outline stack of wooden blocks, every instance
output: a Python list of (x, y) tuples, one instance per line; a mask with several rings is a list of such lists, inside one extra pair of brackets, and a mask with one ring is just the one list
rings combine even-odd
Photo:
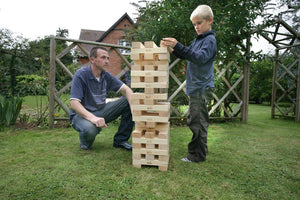
[(166, 102), (168, 97), (167, 90), (169, 83), (169, 75), (168, 70), (170, 55), (167, 47), (157, 47), (155, 43), (151, 41), (143, 44), (139, 42), (132, 42), (131, 58), (134, 62), (131, 71), (131, 88), (143, 88), (145, 93), (133, 93), (131, 97), (131, 103), (133, 115), (133, 121), (135, 121), (135, 129), (132, 134), (132, 139), (133, 151), (132, 149), (133, 166), (139, 168), (143, 165), (158, 166), (159, 170), (163, 171), (167, 171), (169, 160), (169, 128), (170, 104)]

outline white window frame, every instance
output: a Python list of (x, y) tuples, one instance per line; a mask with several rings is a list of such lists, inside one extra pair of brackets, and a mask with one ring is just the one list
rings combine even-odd
[[(123, 46), (131, 47), (129, 46), (131, 46), (129, 41), (128, 41), (124, 39), (119, 39), (118, 41), (118, 45)], [(130, 55), (130, 49), (119, 49), (119, 50), (122, 54), (123, 55)]]

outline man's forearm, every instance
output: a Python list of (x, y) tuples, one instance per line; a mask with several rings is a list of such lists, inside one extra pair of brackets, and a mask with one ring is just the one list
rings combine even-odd
[(95, 116), (83, 107), (81, 103), (77, 100), (71, 100), (70, 104), (72, 109), (78, 114), (84, 118), (90, 121), (91, 121), (94, 116), (95, 118)]

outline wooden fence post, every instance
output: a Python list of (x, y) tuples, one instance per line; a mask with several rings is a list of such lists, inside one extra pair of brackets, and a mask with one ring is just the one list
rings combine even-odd
[(298, 122), (300, 122), (300, 58), (298, 55), (298, 72), (297, 83), (296, 102), (296, 117), (295, 121)]
[(51, 35), (50, 44), (50, 63), (49, 82), (49, 128), (53, 128), (54, 124), (54, 118), (55, 100), (54, 98), (55, 94), (55, 79), (56, 63), (55, 58), (56, 60), (56, 42), (54, 37), (52, 36)]
[(249, 87), (250, 69), (250, 64), (249, 66), (250, 60), (250, 39), (252, 38), (248, 37), (247, 36), (247, 41), (246, 46), (247, 50), (246, 51), (246, 62), (243, 66), (243, 73), (244, 77), (242, 87), (242, 102), (243, 100), (241, 116), (242, 118), (242, 122), (247, 123), (248, 123), (248, 117), (249, 99)]
[(275, 117), (275, 109), (276, 93), (276, 87), (277, 75), (278, 63), (279, 51), (277, 48), (275, 51), (275, 60), (273, 72), (273, 78), (272, 87), (272, 91), (271, 108), (271, 118), (274, 119)]
[(242, 99), (243, 102), (242, 107), (242, 114), (241, 112), (242, 118), (242, 122), (247, 123), (248, 121), (248, 116), (249, 98), (249, 85), (250, 67), (248, 63), (243, 65), (243, 70), (244, 78), (243, 82)]

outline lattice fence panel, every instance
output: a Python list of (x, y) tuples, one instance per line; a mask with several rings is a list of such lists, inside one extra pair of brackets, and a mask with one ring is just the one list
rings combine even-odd
[[(236, 118), (241, 118), (241, 109), (243, 102), (242, 100), (241, 87), (244, 77), (241, 67), (234, 62), (231, 62), (224, 66), (214, 66), (215, 72), (215, 81), (216, 87), (215, 91), (213, 95), (213, 99), (209, 105), (209, 114), (212, 119), (215, 118), (231, 119)], [(173, 79), (177, 84), (176, 90), (171, 93), (168, 100), (171, 104), (172, 113), (171, 117), (176, 118), (185, 118), (188, 114), (188, 106), (186, 105), (185, 107), (179, 106), (178, 107), (176, 102), (175, 105), (173, 101), (177, 95), (181, 93), (185, 94), (186, 81), (180, 81), (179, 79), (172, 70), (172, 68), (174, 65), (179, 63), (180, 59), (176, 59), (169, 67), (170, 73), (170, 79)]]
[(274, 99), (274, 116), (278, 116), (291, 117), (295, 118), (297, 109), (297, 90), (299, 71), (300, 61), (300, 57), (299, 52), (295, 51), (297, 49), (286, 49), (281, 52), (279, 50), (279, 56), (277, 60), (276, 59), (275, 72), (276, 76), (274, 82), (274, 89), (275, 94)]

